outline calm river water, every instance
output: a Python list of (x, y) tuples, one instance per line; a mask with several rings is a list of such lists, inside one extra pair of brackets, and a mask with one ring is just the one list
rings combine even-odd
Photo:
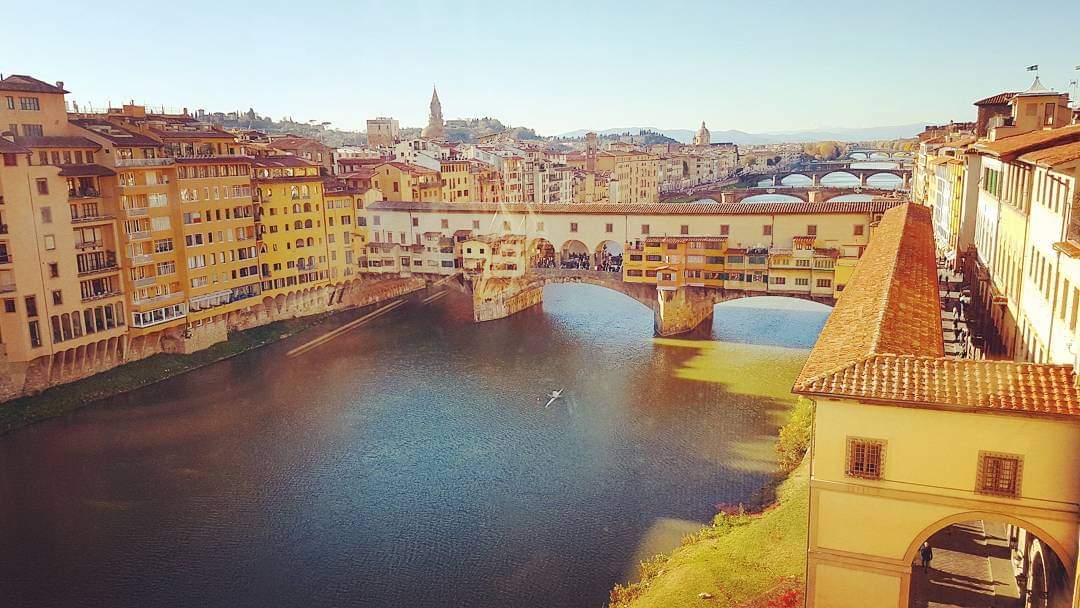
[[(651, 312), (628, 298), (590, 285), (549, 286), (543, 306), (509, 319), (473, 326), (465, 303), (455, 295), (424, 305), (416, 302), (299, 357), (288, 358), (285, 351), (348, 319), (340, 318), (280, 343), (0, 437), (0, 606), (292, 606), (603, 607), (611, 586), (630, 577), (639, 558), (674, 547), (682, 535), (710, 519), (719, 503), (759, 504), (768, 499), (775, 433), (787, 410), (790, 386), (828, 310), (771, 309), (766, 298), (718, 307), (713, 340), (653, 339)], [(538, 396), (561, 387), (566, 397), (545, 409)]]

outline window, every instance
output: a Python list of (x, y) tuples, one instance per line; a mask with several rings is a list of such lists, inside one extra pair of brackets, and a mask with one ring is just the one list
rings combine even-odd
[(608, 233), (612, 233), (613, 231), (613, 224), (611, 223), (606, 223), (605, 226), (605, 232)]
[(53, 305), (59, 306), (63, 304), (62, 290), (53, 290), (51, 294), (52, 298)]
[(442, 219), (440, 223), (441, 228), (444, 229), (448, 229), (449, 225), (447, 219)]
[(60, 276), (58, 263), (49, 263), (48, 265), (50, 278), (58, 278)]
[(7, 109), (12, 110), (16, 109), (15, 108), (15, 101), (13, 96), (6, 96), (6, 105)]
[(44, 248), (51, 251), (56, 249), (55, 239), (54, 235), (44, 235), (43, 240), (44, 244)]
[(646, 235), (650, 234), (649, 233), (650, 226), (647, 224), (643, 224), (641, 227), (641, 234)]
[(854, 225), (852, 233), (856, 236), (862, 236), (864, 233), (864, 225), (860, 224)]
[(768, 225), (763, 225), (762, 230), (762, 234), (765, 236), (771, 236), (773, 233), (773, 226), (770, 224), (766, 224)]
[(49, 192), (48, 184), (48, 180), (44, 178), (37, 178), (36, 181), (36, 185), (37, 193), (41, 195), (47, 195)]
[(578, 232), (578, 223), (574, 222), (570, 222), (570, 229), (569, 227), (570, 232)]
[(1023, 458), (1018, 455), (987, 452), (980, 452), (978, 465), (976, 490), (978, 493), (1012, 497), (1018, 497), (1020, 492)]
[(681, 225), (680, 228), (680, 234), (683, 235), (688, 235), (689, 233), (689, 225)]
[(817, 234), (817, 226), (815, 225), (808, 225), (806, 234), (810, 236), (816, 236)]
[(867, 479), (882, 479), (886, 447), (886, 441), (879, 440), (848, 437), (847, 442), (846, 476)]
[(41, 346), (42, 344), (40, 332), (40, 326), (39, 321), (33, 320), (28, 323), (29, 336), (31, 347), (35, 348)]
[(808, 286), (809, 284), (809, 279), (807, 278), (795, 278), (795, 285), (798, 286)]
[[(35, 97), (20, 97), (19, 100), (20, 110), (40, 110), (40, 105), (39, 98)], [(9, 97), (9, 106), (12, 105), (11, 101), (11, 97)]]
[(43, 126), (39, 124), (23, 124), (22, 126), (23, 136), (28, 137), (42, 137), (44, 134), (43, 130)]
[(413, 227), (418, 227), (419, 225), (419, 219), (418, 217), (414, 217), (410, 219)]
[(832, 284), (832, 280), (830, 279), (818, 278), (815, 285), (819, 288), (830, 288)]
[(40, 207), (40, 214), (42, 223), (49, 224), (53, 222), (53, 217), (51, 211), (51, 207)]
[(4, 299), (4, 311), (7, 313), (16, 313), (16, 303), (15, 299), (7, 298), (9, 299)]
[(24, 299), (27, 317), (37, 317), (38, 313), (35, 296), (26, 296)]
[(720, 235), (724, 236), (729, 235), (730, 231), (730, 225), (721, 225), (720, 228)]

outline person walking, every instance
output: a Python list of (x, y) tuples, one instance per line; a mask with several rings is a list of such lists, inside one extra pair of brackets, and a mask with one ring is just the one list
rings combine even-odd
[(931, 562), (933, 558), (933, 552), (928, 541), (925, 541), (919, 550), (919, 554), (922, 566), (924, 570), (929, 570)]

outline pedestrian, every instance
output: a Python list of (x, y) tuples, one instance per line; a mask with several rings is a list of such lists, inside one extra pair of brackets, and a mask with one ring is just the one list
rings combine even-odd
[(930, 565), (933, 558), (933, 552), (928, 541), (925, 541), (919, 551), (919, 553), (923, 569), (926, 570), (930, 568)]

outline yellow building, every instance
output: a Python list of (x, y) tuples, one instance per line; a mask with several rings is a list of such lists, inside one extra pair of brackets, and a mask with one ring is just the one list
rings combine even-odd
[[(810, 505), (806, 599), (807, 607), (906, 607), (941, 600), (936, 594), (947, 588), (934, 581), (934, 570), (917, 565), (924, 541), (944, 560), (945, 545), (960, 558), (968, 553), (985, 568), (995, 558), (994, 575), (1003, 597), (1019, 595), (1033, 606), (1071, 606), (1076, 572), (1080, 517), (1080, 467), (1080, 397), (1072, 367), (951, 358), (944, 355), (931, 210), (914, 204), (889, 209), (827, 322), (793, 389), (817, 404), (810, 451)], [(1008, 555), (986, 557), (977, 539), (966, 547), (953, 542), (973, 530), (990, 538), (995, 530), (1010, 541), (996, 549)]]
[(328, 263), (327, 234), (324, 228), (324, 208), (323, 184), (319, 166), (293, 156), (270, 156), (253, 159), (252, 182), (254, 199), (256, 204), (256, 225), (262, 292), (269, 297), (327, 284), (330, 277)]
[(382, 192), (386, 200), (397, 201), (432, 202), (439, 201), (444, 194), (439, 172), (417, 165), (394, 161), (373, 166), (372, 186)]

